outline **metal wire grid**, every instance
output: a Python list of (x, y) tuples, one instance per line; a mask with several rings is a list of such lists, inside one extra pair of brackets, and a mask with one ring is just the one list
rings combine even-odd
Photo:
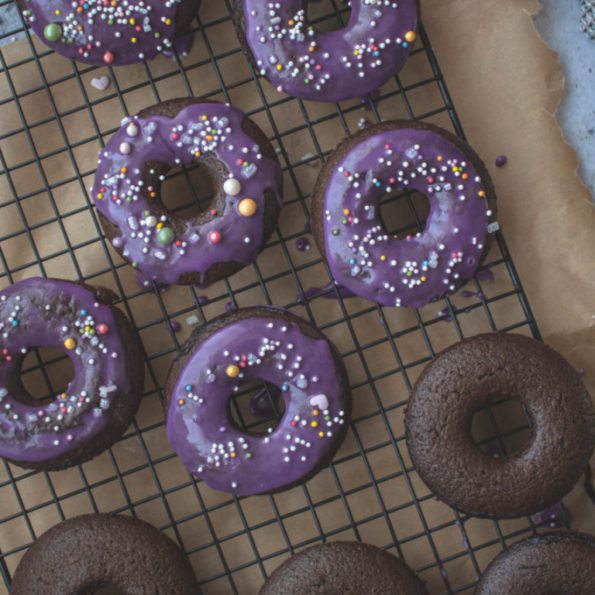
[[(272, 304), (270, 287), (276, 282), (295, 283), (300, 298), (282, 305), (291, 308), (302, 306), (312, 321), (320, 317), (313, 312), (323, 297), (335, 297), (341, 315), (318, 325), (329, 334), (338, 329), (348, 336), (353, 346), (342, 351), (346, 361), (357, 361), (364, 375), (351, 386), (354, 392), (365, 388), (370, 395), (373, 410), (355, 417), (351, 426), (354, 448), (344, 456), (342, 450), (325, 476), (335, 493), (322, 499), (313, 494), (312, 482), (299, 489), (299, 504), (289, 508), (281, 496), (269, 497), (270, 514), (265, 519), (254, 519), (249, 512), (251, 499), (209, 494), (204, 485), (188, 476), (172, 485), (163, 480), (162, 469), (178, 459), (171, 453), (155, 457), (147, 440), (153, 431), (164, 430), (162, 418), (141, 428), (137, 420), (120, 444), (139, 443), (139, 456), (135, 464), (123, 466), (113, 448), (108, 454), (111, 472), (95, 481), (83, 467), (76, 470), (79, 487), (65, 491), (58, 487), (60, 474), (24, 472), (5, 463), (0, 479), (0, 499), (10, 492), (18, 505), (11, 514), (0, 514), (0, 534), (9, 523), (22, 523), (27, 533), (22, 544), (0, 552), (0, 573), (7, 589), (17, 560), (36, 538), (33, 516), (51, 511), (55, 522), (67, 518), (67, 503), (82, 496), (93, 511), (105, 510), (97, 498), (98, 489), (109, 488), (112, 500), (122, 504), (109, 509), (137, 515), (143, 506), (161, 502), (166, 517), (155, 523), (170, 534), (199, 566), (208, 552), (218, 561), (213, 572), (198, 573), (204, 593), (246, 593), (246, 575), (261, 582), (282, 557), (314, 542), (341, 537), (370, 540), (370, 527), (388, 536), (382, 544), (408, 560), (413, 547), (422, 540), (430, 558), (416, 568), (431, 584), (433, 593), (468, 593), (476, 581), (453, 582), (448, 573), (459, 564), (469, 565), (477, 578), (486, 562), (511, 540), (532, 532), (552, 521), (568, 525), (568, 519), (562, 507), (554, 518), (540, 523), (530, 517), (517, 524), (481, 521), (492, 528), (492, 538), (475, 542), (468, 525), (474, 521), (453, 511), (447, 521), (435, 522), (430, 513), (434, 497), (421, 486), (408, 459), (402, 431), (394, 431), (394, 414), (404, 411), (406, 393), (387, 406), (379, 385), (400, 376), (404, 387), (410, 392), (414, 376), (434, 355), (431, 331), (450, 319), (457, 338), (465, 336), (463, 315), (470, 312), (485, 318), (492, 331), (523, 331), (541, 337), (502, 234), (496, 233), (497, 253), (488, 266), (506, 276), (511, 288), (487, 299), (480, 278), (474, 282), (480, 298), (458, 307), (453, 299), (444, 300), (446, 309), (437, 316), (413, 309), (414, 322), (395, 331), (384, 323), (382, 337), (363, 343), (357, 326), (371, 316), (384, 321), (390, 313), (381, 306), (369, 304), (355, 312), (334, 284), (309, 293), (302, 285), (301, 274), (317, 267), (327, 271), (320, 258), (296, 265), (291, 244), (309, 232), (303, 230), (285, 235), (280, 228), (267, 249), (282, 250), (287, 266), (272, 274), (263, 274), (258, 263), (253, 266), (256, 281), (233, 288), (229, 280), (221, 284), (221, 292), (205, 303), (196, 288), (188, 288), (191, 304), (173, 311), (158, 288), (127, 292), (120, 275), (128, 265), (113, 260), (100, 228), (83, 180), (94, 172), (80, 170), (74, 152), (80, 146), (97, 138), (103, 147), (103, 137), (115, 131), (101, 132), (92, 110), (112, 96), (91, 101), (81, 79), (94, 68), (84, 67), (48, 83), (42, 60), (53, 52), (44, 47), (37, 51), (24, 24), (0, 39), (24, 34), (32, 52), (29, 58), (9, 64), (0, 50), (0, 71), (9, 86), (11, 96), (0, 101), (0, 111), (10, 102), (18, 109), (20, 127), (0, 137), (0, 174), (13, 196), (0, 196), (0, 221), (3, 207), (16, 207), (24, 229), (0, 235), (0, 282), (14, 283), (14, 277), (36, 265), (43, 276), (49, 262), (59, 257), (69, 257), (77, 279), (99, 284), (102, 277), (112, 276), (122, 298), (121, 305), (134, 323), (134, 300), (148, 293), (159, 304), (160, 316), (137, 326), (144, 339), (147, 332), (157, 333), (174, 319), (196, 313), (203, 322), (209, 317), (206, 306), (229, 301), (234, 305), (253, 290), (259, 290), (267, 303)], [(270, 100), (253, 70), (248, 78), (226, 86), (219, 67), (220, 61), (241, 51), (238, 47), (220, 54), (213, 52), (210, 37), (217, 26), (230, 22), (231, 6), (226, 0), (227, 15), (203, 22), (200, 13), (195, 29), (208, 51), (208, 60), (183, 65), (177, 57), (177, 72), (154, 77), (146, 64), (147, 81), (123, 90), (113, 75), (114, 89), (124, 115), (128, 115), (124, 95), (145, 87), (159, 102), (158, 82), (180, 74), (190, 96), (193, 92), (187, 76), (194, 69), (211, 63), (221, 88), (205, 97), (220, 93), (230, 102), (230, 90), (254, 82), (261, 104), (247, 115), (264, 115), (271, 126), (285, 172), (297, 193), (286, 197), (286, 206), (296, 205), (308, 220), (307, 192), (303, 192), (295, 170), (310, 161), (320, 162), (326, 156), (314, 125), (336, 119), (346, 134), (350, 132), (347, 118), (362, 107), (336, 105), (332, 113), (312, 122), (305, 103), (280, 95)], [(458, 136), (465, 136), (423, 25), (414, 54), (426, 60), (433, 76), (406, 85), (396, 77), (396, 88), (366, 102), (367, 115), (380, 122), (379, 104), (401, 100), (411, 120), (427, 119), (446, 114)], [(60, 112), (51, 95), (52, 86), (68, 80), (76, 80), (85, 104)], [(66, 147), (41, 155), (35, 153), (34, 129), (50, 122), (55, 122)], [(67, 116), (80, 111), (87, 112), (96, 136), (70, 144), (62, 122)], [(33, 153), (33, 159), (9, 167), (1, 143), (15, 134), (25, 134)], [(22, 103), (28, 95), (44, 90), (52, 106), (52, 117), (28, 123)], [(65, 152), (76, 175), (51, 185), (40, 160)], [(147, 391), (144, 399), (161, 398), (156, 362), (179, 348), (178, 338), (170, 328), (171, 347), (146, 356), (147, 371), (154, 388)], [(37, 249), (34, 233), (51, 224), (57, 225), (67, 247), (46, 256)], [(84, 211), (91, 214), (94, 227), (87, 240), (73, 245), (63, 221)], [(23, 204), (42, 193), (49, 197), (54, 215), (49, 219), (29, 226)], [(409, 97), (415, 90), (437, 84), (443, 105), (420, 115)], [(20, 195), (12, 179), (16, 171), (35, 164), (43, 181), (42, 190)], [(12, 268), (2, 248), (5, 242), (26, 236), (35, 258)], [(308, 132), (317, 154), (292, 163), (286, 145), (297, 130)], [(77, 182), (85, 205), (61, 214), (54, 196), (60, 186)], [(78, 259), (81, 249), (100, 244), (109, 266), (86, 275)], [(528, 428), (526, 422), (506, 431), (499, 430), (492, 407), (486, 411), (494, 434), (478, 444), (495, 443), (505, 455), (507, 439)], [(37, 69), (40, 86), (18, 93), (11, 76), (14, 69), (27, 64)], [(305, 121), (291, 130), (281, 131), (273, 112), (277, 107), (292, 102)], [(423, 220), (410, 193), (401, 193), (387, 200), (409, 205), (411, 223), (394, 231), (422, 230)], [(392, 352), (394, 367), (377, 374), (371, 369), (367, 354), (379, 346)], [(421, 335), (427, 354), (409, 362), (402, 357), (401, 340)], [(512, 301), (519, 306), (523, 316), (514, 324), (500, 325), (494, 307)], [(141, 472), (149, 475), (157, 488), (154, 494), (138, 498), (129, 481)], [(41, 477), (48, 497), (31, 504), (22, 497), (23, 485)], [(206, 536), (201, 545), (189, 546), (184, 527), (199, 518)], [(265, 553), (257, 535), (273, 528), (279, 529), (280, 545)], [(388, 449), (394, 457), (392, 471), (378, 476), (373, 458)], [(192, 206), (204, 208), (210, 197), (199, 197), (190, 181), (191, 167), (175, 173), (187, 179)], [(249, 392), (245, 391), (234, 399), (234, 414), (246, 428), (257, 429), (263, 420), (245, 420), (240, 402)], [(404, 536), (395, 519), (402, 513), (415, 516), (420, 529)], [(171, 511), (173, 497), (191, 494), (192, 511), (181, 516)], [(38, 355), (36, 364), (24, 372), (41, 370), (50, 395), (54, 391), (46, 369), (64, 358), (45, 361)], [(307, 518), (315, 529), (307, 539), (296, 539), (290, 526)], [(399, 481), (410, 496), (401, 503), (391, 503), (386, 490)], [(367, 423), (377, 424), (387, 433), (371, 445), (363, 437)], [(330, 0), (330, 15), (319, 19), (323, 27), (330, 17), (343, 25), (346, 9)], [(223, 536), (218, 527), (221, 514), (236, 516), (240, 525)], [(444, 552), (439, 535), (459, 535), (464, 546)], [(330, 506), (339, 508), (345, 521), (329, 529), (325, 515)], [(363, 480), (352, 486), (343, 470), (355, 465), (362, 468)], [(236, 562), (228, 545), (240, 542), (247, 551), (246, 561)], [(375, 512), (360, 514), (361, 496), (374, 500)], [(0, 9), (7, 8), (12, 0), (0, 0)]]

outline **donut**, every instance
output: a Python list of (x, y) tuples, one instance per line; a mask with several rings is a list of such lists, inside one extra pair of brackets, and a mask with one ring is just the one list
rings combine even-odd
[(122, 66), (153, 59), (162, 52), (173, 56), (173, 46), (176, 45), (180, 54), (185, 55), (192, 46), (192, 36), (182, 37), (189, 28), (199, 9), (202, 0), (111, 0), (86, 0), (82, 3), (69, 0), (17, 0), (26, 22), (45, 44), (64, 57), (97, 66)]
[[(274, 231), (282, 204), (282, 172), (275, 152), (264, 133), (237, 108), (200, 99), (187, 98), (167, 101), (143, 110), (138, 116), (126, 119), (101, 152), (92, 193), (105, 234), (119, 253), (148, 280), (165, 285), (210, 284), (230, 276), (255, 261)], [(196, 163), (208, 170), (214, 189), (214, 197), (207, 210), (195, 216), (183, 216), (169, 211), (161, 200), (161, 184), (172, 167)]]
[[(317, 245), (337, 282), (355, 294), (386, 306), (420, 307), (456, 291), (471, 279), (489, 251), (496, 228), (496, 196), (488, 171), (476, 153), (461, 139), (433, 125), (407, 121), (391, 121), (370, 126), (343, 140), (329, 157), (319, 173), (312, 195), (312, 230)], [(379, 220), (379, 203), (386, 193), (405, 189), (421, 192), (429, 199), (430, 211), (424, 232), (398, 237), (389, 235)]]
[[(53, 279), (29, 278), (0, 291), (0, 456), (21, 467), (48, 471), (64, 469), (87, 461), (109, 448), (122, 436), (134, 418), (142, 397), (144, 370), (142, 347), (134, 330), (120, 309), (110, 306), (118, 297), (108, 289)], [(62, 349), (74, 363), (75, 375), (65, 392), (58, 394), (47, 404), (42, 404), (29, 394), (22, 384), (20, 370), (28, 351), (37, 347)]]
[[(346, 370), (336, 349), (326, 337), (307, 321), (279, 308), (252, 307), (225, 314), (196, 329), (173, 363), (168, 375), (164, 394), (168, 438), (189, 471), (212, 488), (239, 495), (249, 495), (279, 492), (304, 483), (329, 464), (345, 437), (351, 413), (351, 397)], [(232, 419), (228, 407), (229, 396), (254, 379), (260, 379), (281, 388), (286, 410), (277, 428), (264, 435), (256, 435), (242, 430)]]
[[(412, 461), (422, 480), (438, 498), (454, 508), (471, 515), (500, 519), (516, 518), (541, 512), (556, 503), (572, 489), (585, 470), (595, 445), (595, 419), (591, 399), (578, 374), (560, 354), (536, 340), (520, 335), (499, 333), (478, 335), (464, 340), (441, 353), (425, 368), (413, 388), (405, 414), (406, 438)], [(473, 415), (483, 406), (507, 398), (518, 401), (524, 408), (531, 426), (529, 441), (523, 449), (507, 458), (493, 458), (474, 445), (471, 429)]]
[(39, 538), (27, 552), (16, 569), (10, 590), (11, 595), (76, 595), (93, 592), (105, 588), (113, 588), (123, 595), (201, 595), (192, 568), (185, 556), (175, 543), (163, 533), (148, 523), (127, 516), (111, 514), (89, 514), (72, 518), (51, 528)]
[(375, 92), (401, 70), (409, 55), (417, 35), (418, 0), (352, 0), (350, 21), (342, 30), (323, 33), (318, 31), (310, 24), (307, 13), (307, 3), (302, 0), (285, 0), (267, 3), (263, 0), (234, 0), (234, 22), (242, 48), (257, 72), (266, 77), (277, 90), (293, 97), (322, 102), (337, 102)]
[(274, 571), (260, 591), (260, 595), (350, 595), (428, 595), (428, 591), (416, 573), (397, 557), (375, 546), (354, 542), (332, 542), (311, 547), (290, 558)]
[(589, 535), (573, 532), (559, 532), (533, 536), (516, 543), (498, 555), (482, 576), (474, 595), (534, 595), (538, 594), (591, 595), (595, 592), (595, 539)]

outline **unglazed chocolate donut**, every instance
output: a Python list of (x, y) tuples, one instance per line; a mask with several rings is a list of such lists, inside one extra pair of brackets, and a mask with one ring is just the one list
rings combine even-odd
[(592, 595), (595, 591), (595, 539), (589, 535), (571, 532), (558, 532), (530, 537), (513, 545), (498, 555), (483, 574), (474, 595)]
[[(407, 442), (412, 461), (421, 478), (437, 497), (454, 508), (468, 514), (499, 519), (514, 518), (538, 513), (552, 506), (570, 491), (584, 473), (595, 444), (595, 419), (591, 399), (578, 374), (562, 356), (539, 341), (521, 335), (500, 333), (479, 335), (462, 341), (439, 354), (425, 369), (414, 386), (405, 415)], [(517, 400), (525, 409), (530, 422), (530, 439), (523, 449), (507, 458), (490, 456), (474, 445), (471, 430), (473, 415), (488, 403), (507, 398)]]
[(259, 595), (428, 595), (426, 588), (416, 573), (397, 557), (375, 546), (354, 542), (332, 542), (311, 547), (291, 557), (273, 572), (261, 590)]
[(28, 550), (17, 568), (10, 591), (11, 595), (80, 595), (104, 588), (114, 588), (124, 595), (201, 595), (191, 566), (182, 552), (172, 540), (148, 523), (127, 516), (108, 514), (89, 514), (70, 519), (51, 528)]
[[(264, 133), (237, 108), (200, 99), (187, 98), (168, 101), (142, 111), (138, 116), (127, 119), (101, 152), (92, 192), (104, 231), (118, 252), (137, 269), (144, 279), (165, 285), (209, 284), (227, 277), (254, 262), (274, 231), (282, 204), (282, 172), (275, 152)], [(168, 169), (193, 162), (205, 167), (213, 180), (214, 197), (208, 210), (194, 217), (184, 217), (168, 211), (160, 199), (161, 184)]]
[[(279, 308), (254, 307), (235, 311), (217, 318), (195, 331), (170, 369), (165, 390), (165, 403), (168, 439), (190, 472), (202, 479), (212, 488), (240, 495), (248, 495), (277, 492), (305, 482), (329, 464), (345, 437), (351, 411), (351, 397), (346, 370), (338, 353), (330, 341), (307, 321)], [(286, 405), (286, 411), (277, 428), (263, 437), (242, 431), (231, 419), (228, 407), (229, 397), (242, 385), (258, 378), (280, 388)]]
[(264, 0), (235, 0), (234, 17), (237, 32), (244, 51), (261, 75), (265, 76), (277, 89), (294, 97), (323, 102), (336, 102), (373, 93), (399, 72), (409, 55), (416, 37), (418, 14), (418, 0), (352, 0), (350, 22), (341, 30), (321, 34), (309, 22), (307, 16), (308, 0), (280, 0), (271, 2)]
[[(488, 253), (496, 228), (496, 196), (488, 171), (476, 153), (461, 139), (433, 125), (407, 121), (391, 121), (370, 126), (343, 140), (328, 158), (319, 175), (312, 194), (312, 231), (320, 252), (327, 261), (336, 282), (355, 294), (387, 306), (420, 307), (456, 291), (469, 281)], [(385, 193), (408, 188), (425, 194), (430, 201), (430, 211), (424, 232), (399, 238), (389, 236), (379, 221), (379, 203)]]
[[(135, 331), (118, 308), (110, 306), (118, 297), (108, 289), (50, 279), (32, 278), (14, 284), (0, 293), (0, 456), (22, 467), (47, 470), (59, 470), (87, 461), (112, 446), (124, 433), (134, 418), (142, 397), (144, 369), (141, 345)], [(64, 350), (74, 362), (75, 377), (66, 390), (47, 405), (41, 405), (24, 389), (20, 375), (20, 368), (29, 350), (36, 347), (51, 347)]]
[(44, 43), (63, 56), (88, 64), (121, 66), (155, 58), (160, 52), (171, 53), (175, 44), (180, 54), (186, 54), (192, 44), (192, 37), (183, 35), (198, 12), (202, 0), (18, 0), (26, 21)]

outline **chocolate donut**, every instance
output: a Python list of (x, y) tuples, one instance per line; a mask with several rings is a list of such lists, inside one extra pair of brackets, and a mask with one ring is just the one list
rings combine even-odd
[(290, 558), (274, 571), (260, 591), (261, 595), (428, 595), (428, 591), (416, 573), (397, 557), (375, 546), (354, 542), (332, 542), (311, 547)]
[(558, 532), (530, 537), (513, 545), (508, 549), (500, 553), (490, 565), (481, 578), (474, 595), (593, 595), (595, 591), (595, 540), (592, 536), (573, 532)]
[[(0, 292), (0, 436), (0, 456), (24, 468), (48, 470), (59, 470), (88, 461), (113, 445), (124, 433), (134, 418), (142, 397), (144, 370), (141, 344), (133, 328), (119, 309), (111, 305), (118, 297), (108, 289), (53, 279), (32, 278), (19, 282)], [(24, 389), (19, 372), (28, 350), (36, 347), (64, 349), (74, 363), (75, 376), (67, 389), (47, 405), (40, 404)]]
[[(584, 472), (595, 445), (595, 419), (591, 399), (578, 374), (560, 354), (536, 340), (516, 334), (483, 334), (464, 340), (441, 353), (427, 366), (415, 384), (406, 411), (406, 437), (412, 461), (421, 478), (437, 497), (454, 508), (469, 514), (499, 519), (515, 518), (540, 512), (553, 505), (570, 491)], [(523, 449), (507, 458), (493, 458), (474, 445), (471, 430), (472, 418), (478, 410), (492, 402), (508, 398), (516, 400), (524, 407), (530, 423), (531, 438)]]
[[(407, 121), (391, 121), (370, 126), (343, 140), (329, 157), (320, 172), (312, 194), (312, 229), (318, 248), (327, 262), (336, 281), (355, 294), (387, 306), (403, 306), (420, 307), (456, 291), (471, 279), (490, 249), (493, 231), (497, 229), (495, 192), (487, 169), (475, 152), (461, 139), (433, 125)], [(423, 232), (403, 237), (389, 236), (379, 221), (379, 203), (384, 194), (403, 189), (422, 192), (430, 201), (430, 212)]]
[(198, 13), (201, 0), (83, 0), (78, 2), (70, 0), (17, 0), (27, 23), (45, 44), (64, 57), (88, 64), (121, 66), (155, 58), (161, 52), (172, 55), (174, 43), (180, 54), (185, 55), (192, 46), (192, 36), (182, 36)]
[[(168, 101), (142, 111), (138, 116), (127, 119), (101, 152), (92, 192), (104, 231), (118, 252), (137, 269), (146, 280), (166, 285), (209, 284), (227, 277), (254, 262), (274, 231), (282, 204), (282, 172), (275, 152), (264, 133), (237, 108), (200, 99), (187, 98)], [(207, 211), (191, 218), (170, 212), (160, 200), (161, 184), (168, 169), (193, 162), (205, 167), (214, 183), (214, 197)]]
[(234, 0), (234, 22), (243, 50), (258, 72), (267, 78), (279, 92), (283, 91), (293, 97), (322, 102), (337, 102), (375, 92), (400, 71), (408, 57), (416, 37), (418, 17), (418, 0), (352, 0), (350, 21), (344, 29), (325, 33), (318, 32), (309, 22), (307, 15), (307, 3), (302, 0), (281, 0), (277, 2), (267, 2), (260, 0)]
[[(307, 321), (279, 308), (254, 307), (239, 310), (218, 317), (195, 331), (172, 365), (165, 388), (165, 403), (168, 439), (190, 472), (202, 479), (212, 488), (240, 495), (271, 493), (284, 490), (303, 483), (327, 466), (343, 441), (351, 412), (351, 396), (346, 371), (339, 354), (329, 340)], [(232, 421), (228, 407), (229, 396), (243, 385), (258, 378), (281, 388), (287, 409), (277, 428), (263, 437), (243, 431)]]
[(124, 595), (201, 595), (191, 566), (178, 546), (162, 532), (145, 522), (127, 516), (108, 514), (90, 514), (75, 517), (53, 527), (41, 536), (26, 553), (16, 570), (10, 591), (11, 595), (79, 595), (105, 588), (114, 588)]

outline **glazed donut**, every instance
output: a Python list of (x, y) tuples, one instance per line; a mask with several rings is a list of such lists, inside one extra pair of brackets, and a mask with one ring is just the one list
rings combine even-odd
[[(320, 172), (312, 194), (312, 231), (318, 247), (337, 282), (355, 294), (387, 306), (403, 306), (420, 307), (456, 291), (471, 279), (489, 251), (492, 241), (491, 233), (497, 229), (495, 192), (488, 171), (476, 153), (461, 139), (433, 125), (406, 121), (391, 121), (370, 126), (343, 140), (329, 157)], [(383, 194), (402, 189), (423, 192), (430, 201), (430, 211), (424, 232), (399, 238), (389, 236), (379, 221), (379, 204)]]
[(162, 532), (145, 522), (126, 516), (110, 514), (90, 514), (72, 518), (51, 528), (38, 539), (25, 555), (16, 570), (10, 591), (11, 595), (77, 595), (107, 588), (117, 589), (123, 595), (201, 595), (191, 566), (179, 547)]
[[(101, 153), (92, 194), (100, 214), (100, 221), (107, 237), (119, 253), (147, 279), (165, 285), (209, 284), (227, 277), (254, 262), (274, 231), (282, 204), (282, 174), (275, 151), (262, 131), (237, 108), (200, 99), (187, 98), (167, 101), (142, 111), (138, 116), (126, 120)], [(213, 182), (214, 197), (207, 211), (193, 217), (186, 217), (170, 212), (160, 200), (160, 186), (170, 168), (196, 162), (206, 168)]]
[[(591, 399), (578, 374), (560, 354), (536, 340), (516, 334), (483, 334), (464, 340), (438, 355), (424, 370), (414, 386), (405, 415), (407, 442), (412, 461), (421, 478), (437, 497), (454, 508), (468, 514), (498, 519), (515, 518), (538, 513), (555, 504), (572, 489), (584, 472), (595, 446), (595, 419)], [(507, 458), (493, 458), (475, 446), (471, 433), (472, 418), (477, 411), (491, 402), (511, 397), (523, 405), (530, 421), (531, 438), (523, 450)]]
[(174, 43), (180, 54), (185, 55), (192, 46), (192, 36), (182, 37), (197, 14), (201, 0), (112, 0), (88, 0), (76, 2), (69, 0), (18, 0), (26, 22), (45, 44), (64, 57), (85, 63), (99, 66), (106, 65), (121, 66), (155, 58), (160, 52), (172, 54)]
[(344, 29), (327, 33), (318, 32), (310, 25), (307, 15), (307, 0), (286, 0), (275, 2), (263, 0), (235, 0), (234, 19), (237, 33), (244, 51), (258, 72), (267, 78), (276, 89), (293, 97), (322, 102), (336, 102), (373, 93), (400, 71), (409, 55), (416, 37), (418, 14), (418, 0), (352, 0), (350, 21)]
[(498, 555), (483, 574), (474, 595), (535, 595), (539, 594), (588, 595), (595, 593), (595, 539), (589, 535), (571, 532), (558, 532), (530, 537), (513, 545)]
[[(329, 340), (307, 321), (279, 308), (254, 307), (234, 311), (217, 318), (195, 331), (172, 365), (165, 388), (165, 406), (168, 438), (189, 471), (215, 489), (240, 495), (271, 493), (288, 489), (305, 482), (329, 464), (345, 437), (351, 412), (351, 396), (346, 371), (339, 354)], [(228, 407), (229, 396), (243, 385), (258, 378), (281, 388), (287, 410), (275, 431), (259, 436), (245, 432), (232, 421)]]
[(397, 557), (375, 546), (354, 542), (332, 542), (311, 547), (291, 557), (273, 572), (261, 590), (260, 595), (428, 595), (428, 591), (416, 573)]
[[(144, 366), (140, 342), (133, 328), (120, 310), (109, 305), (118, 298), (108, 289), (50, 279), (32, 278), (17, 283), (0, 292), (0, 444), (0, 456), (24, 468), (58, 470), (85, 462), (109, 448), (122, 436), (132, 421), (140, 403), (143, 389)], [(41, 405), (28, 394), (21, 381), (20, 369), (28, 351), (36, 347), (50, 347), (64, 350), (74, 362), (75, 377), (66, 390), (47, 405)]]

